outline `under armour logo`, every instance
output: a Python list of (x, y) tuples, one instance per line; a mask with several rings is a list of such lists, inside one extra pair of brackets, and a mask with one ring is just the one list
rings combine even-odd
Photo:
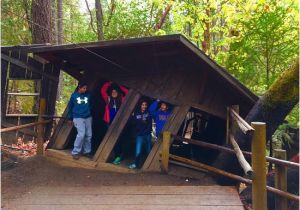
[(86, 97), (83, 98), (85, 99), (81, 99), (80, 97), (75, 98), (77, 99), (77, 103), (80, 104), (83, 102), (85, 102), (86, 105), (88, 102), (88, 98)]

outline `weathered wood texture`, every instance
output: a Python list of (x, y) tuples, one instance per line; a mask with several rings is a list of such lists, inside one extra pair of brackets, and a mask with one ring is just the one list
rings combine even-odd
[[(45, 111), (47, 115), (54, 115), (55, 105), (55, 101), (57, 85), (57, 79), (59, 71), (59, 64), (46, 63), (42, 63), (29, 55), (30, 51), (28, 46), (21, 46), (17, 47), (1, 47), (1, 96), (2, 94), (1, 101), (2, 108), (1, 111), (1, 118), (4, 123), (2, 127), (9, 127), (6, 125), (11, 125), (26, 124), (31, 123), (37, 121), (37, 117), (22, 116), (6, 116), (7, 101), (8, 99), (7, 95), (8, 81), (9, 79), (26, 80), (40, 80), (40, 87), (36, 87), (40, 90), (39, 95), (45, 97), (48, 103)], [(25, 139), (31, 140), (36, 127), (26, 129), (23, 133), (12, 132), (5, 134), (1, 135), (3, 142), (10, 144), (15, 140), (18, 134), (22, 134)], [(48, 138), (50, 134), (52, 126), (50, 123), (46, 127), (46, 138)]]
[(140, 97), (140, 94), (135, 91), (131, 90), (128, 93), (124, 102), (120, 108), (112, 123), (109, 127), (109, 128), (96, 153), (94, 157), (94, 160), (98, 162), (106, 162), (108, 159), (118, 139), (133, 111), (136, 106), (138, 101)]
[[(162, 131), (168, 131), (172, 133), (170, 134), (177, 134), (183, 121), (185, 118), (190, 108), (189, 106), (178, 106), (180, 107), (175, 107), (167, 122), (164, 127)], [(159, 171), (160, 169), (160, 164), (159, 160), (160, 158), (160, 154), (162, 150), (162, 137), (160, 136), (155, 143), (150, 153), (145, 161), (143, 166), (142, 169), (146, 171)], [(173, 140), (174, 139), (171, 139), (171, 144)]]
[(108, 187), (102, 186), (100, 187), (87, 187), (89, 188), (75, 187), (67, 188), (57, 187), (47, 188), (39, 187), (33, 190), (30, 194), (26, 194), (24, 198), (15, 200), (9, 204), (12, 208), (21, 207), (25, 209), (65, 209), (97, 209), (102, 210), (106, 209), (115, 210), (123, 209), (127, 210), (131, 209), (148, 210), (158, 209), (159, 210), (222, 210), (243, 210), (243, 206), (239, 198), (237, 191), (232, 187), (208, 186), (112, 186)]
[[(184, 37), (179, 35), (170, 35), (168, 36), (154, 37), (100, 42), (76, 45), (71, 45), (42, 47), (38, 47), (31, 49), (38, 55), (50, 61), (62, 60), (66, 61), (65, 66), (70, 74), (76, 77), (81, 69), (85, 69), (87, 77), (95, 76), (114, 81), (136, 90), (141, 90), (141, 84), (148, 83), (148, 87), (142, 93), (153, 98), (160, 98), (174, 104), (181, 105), (194, 103), (199, 104), (208, 109), (214, 114), (222, 114), (226, 115), (226, 106), (234, 104), (240, 104), (242, 116), (244, 117), (257, 99), (257, 97), (235, 79), (224, 69), (210, 59), (194, 45)], [(85, 50), (90, 49), (92, 53)]]

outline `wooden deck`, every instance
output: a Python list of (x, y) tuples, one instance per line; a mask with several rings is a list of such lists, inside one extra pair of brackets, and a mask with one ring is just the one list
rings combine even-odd
[(46, 210), (54, 209), (65, 210), (81, 209), (88, 210), (147, 210), (242, 210), (244, 209), (237, 192), (233, 187), (209, 186), (109, 186), (102, 187), (70, 187), (62, 189), (62, 187), (36, 187), (30, 194), (26, 194), (22, 197), (14, 200), (10, 206), (14, 209), (39, 210), (41, 209)]
[(46, 150), (45, 155), (46, 156), (48, 160), (52, 161), (60, 165), (70, 167), (74, 167), (90, 169), (94, 169), (98, 170), (115, 172), (122, 173), (136, 173), (139, 171), (129, 169), (125, 166), (120, 165), (116, 165), (109, 163), (103, 163), (94, 161), (86, 157), (81, 156), (79, 160), (74, 160), (71, 155), (71, 151), (67, 150), (61, 150), (50, 149)]

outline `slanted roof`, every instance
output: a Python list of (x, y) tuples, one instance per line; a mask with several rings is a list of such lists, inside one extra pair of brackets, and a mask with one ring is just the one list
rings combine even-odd
[[(214, 87), (210, 86), (209, 89), (215, 89), (216, 92), (229, 90), (231, 97), (235, 96), (247, 104), (247, 110), (249, 110), (258, 98), (258, 97), (232, 76), (223, 68), (207, 56), (195, 45), (182, 35), (176, 34), (171, 35), (129, 39), (76, 44), (72, 44), (52, 46), (46, 46), (32, 47), (31, 50), (40, 57), (52, 62), (60, 62), (64, 63), (63, 69), (73, 76), (79, 79), (81, 76), (80, 71), (84, 70), (87, 77), (93, 77), (100, 76), (107, 79), (119, 82), (128, 81), (132, 78), (137, 79), (137, 78), (150, 77), (154, 74), (162, 75), (172, 72), (174, 68), (174, 73), (180, 71), (193, 75), (196, 72), (202, 72), (206, 75), (205, 78), (213, 83), (222, 87)], [(126, 84), (134, 88), (136, 87), (133, 81)], [(199, 82), (203, 79), (200, 73)], [(152, 81), (154, 85), (156, 81)]]

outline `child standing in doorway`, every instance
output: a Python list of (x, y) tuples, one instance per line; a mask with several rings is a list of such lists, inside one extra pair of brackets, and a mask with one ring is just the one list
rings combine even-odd
[(90, 93), (87, 92), (87, 83), (81, 80), (78, 84), (77, 90), (71, 95), (68, 107), (68, 120), (69, 118), (68, 124), (76, 127), (77, 131), (77, 135), (74, 143), (74, 147), (72, 151), (72, 155), (75, 160), (79, 159), (82, 152), (84, 156), (91, 158), (90, 154), (91, 150), (92, 126), (91, 105), (91, 98)]
[(135, 126), (136, 136), (136, 145), (135, 158), (135, 162), (130, 165), (129, 166), (130, 169), (134, 169), (139, 167), (140, 165), (142, 150), (143, 144), (147, 145), (146, 146), (146, 153), (149, 154), (151, 150), (152, 145), (151, 144), (152, 121), (152, 119), (151, 115), (148, 110), (148, 103), (145, 99), (140, 102), (139, 110), (132, 115), (132, 120)]
[[(158, 138), (171, 112), (169, 109), (169, 104), (158, 99), (157, 99), (150, 105), (149, 110), (153, 118), (156, 125), (156, 138)], [(158, 108), (159, 106), (159, 110)]]
[[(116, 115), (128, 92), (128, 90), (126, 87), (110, 82), (105, 82), (100, 91), (103, 99), (104, 99), (106, 105), (105, 107), (105, 111), (103, 119), (106, 124), (107, 128), (109, 127)], [(113, 164), (117, 164), (116, 165), (120, 164), (121, 160), (122, 152), (122, 143), (123, 142), (119, 141), (114, 148), (115, 160), (114, 158)]]

